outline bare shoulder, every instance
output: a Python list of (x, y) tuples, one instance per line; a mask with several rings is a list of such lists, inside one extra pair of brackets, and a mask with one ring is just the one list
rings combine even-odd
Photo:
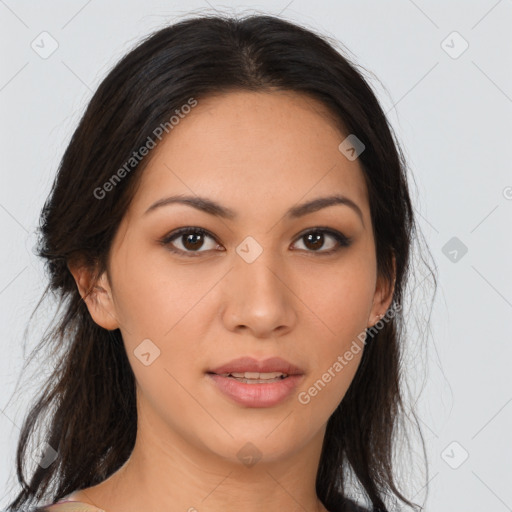
[(55, 503), (47, 505), (38, 509), (33, 512), (106, 512), (102, 509), (94, 505), (94, 501), (89, 494), (83, 490), (78, 490), (68, 495)]
[(105, 512), (104, 510), (97, 507), (88, 503), (81, 502), (75, 501), (61, 501), (39, 509), (35, 512)]

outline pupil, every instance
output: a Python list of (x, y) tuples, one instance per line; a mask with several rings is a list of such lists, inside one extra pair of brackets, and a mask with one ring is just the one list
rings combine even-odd
[[(317, 249), (323, 245), (323, 234), (321, 233), (311, 233), (307, 235), (306, 236), (306, 244), (307, 246), (310, 242), (312, 245), (312, 249)], [(313, 241), (310, 239), (314, 239)]]
[[(185, 235), (186, 239), (184, 246), (189, 249), (195, 249), (199, 248), (202, 244), (202, 239), (201, 241), (202, 236), (201, 234), (197, 235), (198, 234), (188, 234), (190, 235)], [(186, 244), (191, 244), (192, 246), (191, 247)]]

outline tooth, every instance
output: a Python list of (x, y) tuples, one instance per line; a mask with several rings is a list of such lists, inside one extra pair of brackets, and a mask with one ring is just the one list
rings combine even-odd
[(236, 378), (254, 379), (256, 380), (260, 379), (265, 380), (273, 379), (277, 377), (288, 376), (281, 372), (270, 372), (266, 373), (252, 372), (231, 372), (229, 375)]
[(223, 377), (230, 377), (252, 381), (264, 381), (269, 380), (282, 379), (288, 377), (288, 374), (281, 372), (269, 372), (265, 373), (253, 372), (231, 372), (227, 373), (218, 374)]
[(259, 373), (257, 378), (262, 379), (271, 379), (285, 375), (281, 372), (270, 372), (268, 373)]

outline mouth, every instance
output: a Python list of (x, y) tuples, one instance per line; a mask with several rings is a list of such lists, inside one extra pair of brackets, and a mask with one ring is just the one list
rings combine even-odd
[(282, 381), (290, 376), (286, 373), (278, 372), (235, 372), (218, 374), (213, 372), (207, 372), (208, 374), (213, 375), (217, 375), (221, 377), (227, 378), (234, 379), (239, 382), (246, 384), (265, 384)]
[(264, 360), (259, 360), (246, 356), (231, 361), (206, 372), (210, 382), (214, 384), (214, 388), (219, 391), (232, 402), (246, 407), (259, 408), (276, 406), (289, 398), (303, 380), (305, 376), (303, 370), (297, 366), (279, 357), (274, 357)]
[(279, 357), (273, 357), (263, 360), (259, 360), (249, 356), (243, 356), (216, 367), (208, 369), (207, 373), (211, 373), (232, 378), (252, 380), (265, 380), (277, 378), (286, 378), (291, 375), (301, 375), (305, 372), (293, 363)]

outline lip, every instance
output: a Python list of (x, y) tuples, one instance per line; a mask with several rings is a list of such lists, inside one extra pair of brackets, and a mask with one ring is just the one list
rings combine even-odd
[[(235, 402), (246, 407), (261, 408), (275, 406), (288, 398), (302, 381), (304, 377), (304, 371), (297, 366), (279, 357), (273, 357), (265, 360), (259, 361), (251, 357), (241, 357), (207, 372), (208, 377), (218, 390)], [(261, 373), (280, 372), (287, 374), (286, 378), (278, 381), (266, 383), (246, 383), (238, 381), (234, 378), (221, 375), (234, 372), (257, 372)]]
[(279, 357), (273, 357), (260, 361), (248, 356), (238, 358), (208, 371), (208, 373), (221, 374), (236, 372), (257, 372), (261, 373), (280, 372), (290, 375), (303, 375), (304, 371), (297, 366)]
[(257, 408), (272, 407), (282, 402), (292, 394), (304, 377), (304, 375), (291, 375), (279, 381), (268, 383), (259, 383), (249, 384), (241, 382), (231, 377), (225, 377), (211, 373), (207, 375), (214, 384), (218, 390), (238, 404), (250, 407)]

